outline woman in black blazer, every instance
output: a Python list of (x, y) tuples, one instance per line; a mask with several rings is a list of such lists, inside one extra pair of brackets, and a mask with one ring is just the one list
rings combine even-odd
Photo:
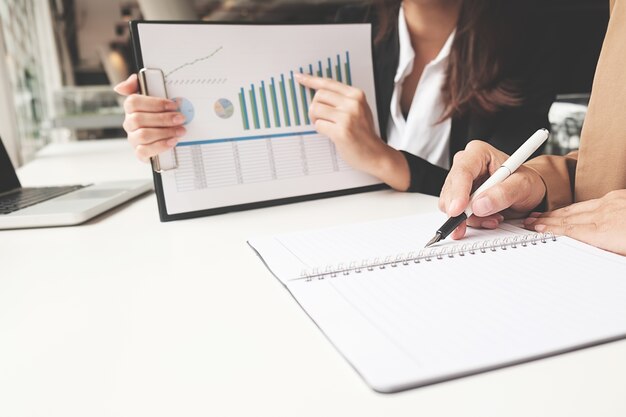
[[(318, 131), (333, 140), (341, 156), (352, 166), (379, 178), (397, 190), (439, 194), (454, 156), (472, 139), (481, 139), (506, 152), (511, 153), (536, 129), (549, 126), (547, 114), (555, 95), (554, 53), (549, 43), (534, 35), (543, 33), (549, 25), (541, 25), (531, 12), (537, 0), (512, 1), (492, 0), (373, 0), (362, 6), (342, 8), (340, 20), (346, 22), (372, 22), (373, 28), (374, 62), (380, 135), (376, 134), (371, 109), (362, 91), (332, 80), (295, 74), (299, 82), (317, 91), (309, 111)], [(167, 112), (178, 109), (174, 102), (148, 111), (151, 98), (134, 94), (125, 104), (128, 137), (138, 157), (144, 161), (176, 145), (185, 118), (181, 116), (164, 126), (159, 121), (169, 119)], [(132, 77), (116, 87), (116, 91), (128, 95), (136, 92), (138, 82)], [(425, 72), (430, 72), (430, 80), (419, 80)], [(417, 144), (426, 151), (412, 151)], [(409, 128), (401, 131), (404, 118)]]
[[(506, 2), (499, 0), (441, 0), (437, 2), (416, 0), (380, 0), (369, 5), (343, 8), (337, 20), (344, 22), (372, 22), (373, 28), (374, 60), (380, 137), (375, 134), (370, 110), (365, 98), (358, 90), (328, 80), (305, 76), (299, 78), (302, 84), (318, 90), (310, 112), (319, 132), (331, 137), (343, 158), (354, 167), (378, 177), (395, 189), (421, 192), (433, 195), (439, 194), (455, 154), (474, 139), (481, 139), (510, 154), (539, 128), (549, 128), (548, 111), (555, 97), (557, 74), (554, 47), (535, 8), (536, 1)], [(395, 149), (387, 144), (393, 110), (392, 99), (395, 90), (402, 91), (409, 84), (409, 91), (399, 99), (403, 117), (410, 122), (413, 91), (419, 91), (423, 75), (411, 78), (411, 73), (398, 83), (399, 61), (409, 38), (415, 51), (414, 68), (419, 66), (419, 36), (428, 37), (430, 33), (420, 33), (420, 24), (433, 32), (442, 28), (439, 45), (448, 37), (442, 49), (448, 49), (445, 78), (440, 91), (444, 107), (434, 125), (448, 121), (450, 127), (444, 132), (448, 155), (435, 164), (408, 151)], [(444, 9), (425, 17), (418, 15), (429, 13), (429, 7)], [(430, 136), (405, 140), (433, 140)], [(425, 22), (426, 18), (440, 19), (436, 22)]]

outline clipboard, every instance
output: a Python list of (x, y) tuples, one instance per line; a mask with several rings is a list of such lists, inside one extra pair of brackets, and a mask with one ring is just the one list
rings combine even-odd
[[(340, 24), (306, 25), (162, 21), (130, 21), (131, 39), (142, 94), (167, 98), (177, 98), (181, 104), (180, 110), (187, 118), (187, 133), (174, 149), (161, 154), (151, 160), (160, 219), (164, 222), (377, 190), (388, 188), (380, 180), (352, 169), (341, 159), (330, 139), (318, 135), (308, 118), (308, 109), (315, 92), (303, 88), (293, 81), (293, 72), (300, 72), (332, 78), (365, 91), (377, 122), (372, 59), (371, 28), (370, 24)], [(283, 42), (282, 52), (273, 52), (277, 41)], [(338, 42), (336, 37), (342, 33), (345, 39)], [(309, 44), (310, 52), (301, 47)]]
[[(138, 78), (141, 94), (157, 97), (167, 98), (167, 91), (165, 85), (165, 78), (163, 72), (159, 69), (142, 68), (138, 73)], [(151, 164), (154, 171), (159, 174), (165, 171), (178, 168), (178, 163), (175, 148), (151, 158)]]

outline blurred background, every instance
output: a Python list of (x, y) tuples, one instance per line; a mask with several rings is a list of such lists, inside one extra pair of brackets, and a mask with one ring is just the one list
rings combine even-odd
[[(363, 3), (353, 0), (107, 0), (0, 0), (0, 129), (0, 133), (16, 167), (31, 159), (37, 151), (47, 143), (126, 136), (121, 128), (123, 118), (122, 101), (111, 88), (135, 70), (129, 44), (128, 21), (133, 19), (168, 20), (329, 22), (334, 20), (338, 8), (348, 3)], [(550, 113), (553, 135), (547, 149), (549, 153), (562, 154), (578, 147), (581, 128), (585, 115), (595, 67), (608, 19), (608, 0), (544, 0), (542, 7), (554, 26), (558, 44), (562, 75), (558, 88), (559, 96)]]

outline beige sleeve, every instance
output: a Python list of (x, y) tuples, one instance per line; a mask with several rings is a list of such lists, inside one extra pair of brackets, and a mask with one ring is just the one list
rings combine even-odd
[(548, 211), (560, 208), (573, 203), (574, 201), (574, 183), (578, 153), (577, 150), (564, 156), (557, 156), (545, 155), (537, 157), (524, 164), (524, 166), (531, 168), (541, 176), (546, 188), (546, 195), (544, 201), (544, 208)]

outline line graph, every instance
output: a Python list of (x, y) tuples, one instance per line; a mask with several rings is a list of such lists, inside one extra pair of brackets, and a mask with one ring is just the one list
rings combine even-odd
[(224, 78), (195, 78), (173, 79), (167, 79), (166, 82), (167, 85), (221, 85), (226, 83), (229, 79), (222, 77)]
[(176, 72), (186, 67), (192, 66), (200, 62), (207, 60), (215, 55), (223, 49), (223, 46), (220, 46), (208, 55), (201, 57), (189, 62), (184, 63), (168, 72), (165, 74), (165, 78), (169, 77), (170, 76)]

